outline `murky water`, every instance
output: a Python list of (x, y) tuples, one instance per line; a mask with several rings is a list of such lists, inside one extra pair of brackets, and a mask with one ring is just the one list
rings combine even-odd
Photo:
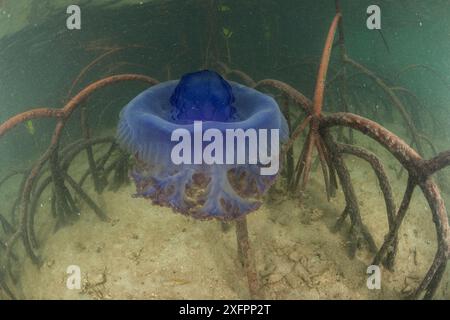
[[(278, 299), (403, 299), (412, 295), (448, 299), (449, 270), (435, 274), (431, 283), (422, 281), (431, 265), (443, 270), (447, 259), (447, 213), (441, 201), (449, 203), (450, 179), (448, 168), (435, 173), (417, 158), (430, 159), (450, 148), (449, 132), (450, 70), (450, 4), (447, 0), (415, 1), (378, 1), (378, 8), (366, 13), (371, 1), (342, 1), (342, 19), (335, 32), (322, 105), (317, 94), (316, 80), (327, 36), (336, 12), (334, 1), (217, 1), (108, 0), (84, 1), (0, 0), (0, 124), (0, 297), (4, 299), (127, 299), (238, 298), (260, 297)], [(121, 110), (137, 95), (157, 82), (180, 79), (184, 74), (204, 69), (215, 70), (228, 80), (246, 85), (274, 98), (289, 125), (291, 136), (309, 114), (312, 104), (322, 106), (320, 117), (313, 117), (286, 152), (282, 147), (281, 169), (273, 184), (261, 179), (270, 189), (261, 193), (256, 207), (232, 207), (220, 192), (232, 190), (232, 200), (246, 198), (245, 186), (254, 191), (259, 179), (226, 171), (216, 192), (219, 209), (231, 212), (235, 220), (202, 220), (171, 212), (183, 210), (168, 200), (185, 182), (157, 191), (152, 199), (134, 198), (136, 177), (130, 174), (144, 157), (116, 144), (116, 132)], [(381, 265), (380, 289), (367, 287), (368, 270), (389, 232), (401, 223), (386, 255), (394, 258)], [(209, 201), (194, 196), (208, 194), (208, 180), (194, 175), (183, 192), (189, 211)], [(339, 111), (353, 113), (377, 123), (342, 124), (327, 128), (325, 117), (330, 123)], [(400, 221), (398, 211), (408, 183), (408, 172), (415, 187), (405, 218)], [(350, 145), (376, 157), (382, 165), (377, 176), (365, 158), (342, 150)], [(120, 74), (119, 78), (83, 97), (83, 89), (102, 79)], [(301, 156), (310, 136), (314, 136), (311, 161)], [(247, 213), (248, 239), (241, 232), (243, 214)], [(336, 223), (346, 207), (348, 215), (336, 231)], [(446, 154), (431, 164), (445, 167)], [(155, 171), (142, 188), (155, 184)], [(248, 240), (250, 251), (238, 249)], [(160, 160), (154, 167), (171, 167)], [(151, 172), (146, 163), (139, 174)], [(333, 194), (333, 175), (339, 187)], [(397, 136), (391, 136), (380, 128), (379, 124)], [(12, 117), (23, 112), (22, 122)], [(381, 28), (369, 29), (368, 21)], [(25, 113), (38, 108), (37, 114)]]

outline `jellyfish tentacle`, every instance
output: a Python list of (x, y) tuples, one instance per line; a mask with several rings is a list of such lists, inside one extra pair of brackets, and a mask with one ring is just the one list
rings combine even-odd
[(253, 181), (255, 183), (256, 193), (257, 196), (262, 196), (272, 185), (275, 181), (276, 177), (276, 175), (261, 175), (259, 171), (261, 168), (260, 166), (252, 165), (248, 166), (247, 165), (248, 181), (248, 186), (251, 186)]
[(176, 173), (172, 175), (167, 176), (164, 178), (156, 178), (155, 181), (156, 188), (158, 191), (158, 202), (167, 202), (171, 208), (180, 210), (184, 212), (188, 209), (185, 199), (186, 186), (192, 183), (192, 177), (194, 173), (194, 169), (185, 168), (180, 170)]
[(222, 168), (211, 168), (211, 180), (208, 185), (207, 192), (207, 199), (205, 204), (199, 211), (199, 215), (208, 215), (226, 219), (233, 219), (243, 215), (256, 209), (260, 206), (260, 203), (256, 201), (250, 201), (243, 198), (236, 193), (229, 181), (227, 175), (227, 171)]

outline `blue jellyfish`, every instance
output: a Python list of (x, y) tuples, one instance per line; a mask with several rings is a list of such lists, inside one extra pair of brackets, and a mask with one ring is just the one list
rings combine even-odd
[[(117, 134), (120, 145), (134, 156), (136, 161), (130, 174), (136, 186), (136, 196), (151, 199), (155, 204), (172, 207), (175, 211), (200, 219), (215, 218), (225, 220), (236, 219), (260, 207), (262, 196), (274, 182), (279, 171), (268, 170), (267, 156), (270, 154), (272, 160), (278, 160), (279, 144), (287, 141), (289, 133), (287, 123), (274, 99), (251, 88), (224, 79), (216, 72), (204, 70), (184, 75), (180, 80), (165, 82), (152, 87), (138, 95), (121, 111)], [(178, 160), (174, 161), (174, 152)]]

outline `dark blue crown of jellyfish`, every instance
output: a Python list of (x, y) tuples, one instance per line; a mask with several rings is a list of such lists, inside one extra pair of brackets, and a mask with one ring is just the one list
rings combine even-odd
[[(184, 75), (181, 80), (169, 81), (153, 86), (137, 96), (121, 111), (117, 134), (119, 144), (136, 158), (135, 164), (130, 174), (136, 185), (136, 196), (151, 199), (155, 204), (172, 207), (175, 211), (201, 219), (214, 218), (226, 220), (234, 219), (257, 209), (261, 205), (260, 198), (274, 182), (277, 175), (261, 175), (260, 170), (263, 165), (259, 162), (255, 164), (195, 164), (174, 164), (171, 158), (171, 153), (177, 142), (171, 139), (173, 132), (181, 127), (194, 136), (194, 120), (202, 121), (202, 130), (217, 129), (225, 136), (225, 130), (240, 130), (279, 129), (279, 143), (286, 142), (289, 136), (287, 123), (277, 104), (273, 98), (251, 88), (224, 79), (218, 74), (212, 71), (201, 71)], [(249, 143), (234, 144), (234, 154), (241, 152), (248, 154)], [(231, 151), (224, 146), (223, 155)]]
[(182, 77), (170, 99), (172, 107), (171, 115), (173, 120), (182, 123), (191, 123), (196, 120), (207, 121), (216, 121), (225, 122), (233, 120), (236, 115), (236, 111), (233, 105), (234, 98), (230, 84), (216, 73), (208, 70), (187, 74)]

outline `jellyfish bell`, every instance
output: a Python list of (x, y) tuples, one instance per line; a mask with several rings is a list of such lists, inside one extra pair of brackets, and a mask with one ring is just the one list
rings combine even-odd
[[(136, 186), (136, 196), (150, 199), (156, 204), (172, 207), (175, 211), (201, 219), (215, 218), (225, 220), (235, 219), (257, 209), (261, 205), (260, 198), (274, 182), (277, 174), (262, 175), (260, 171), (268, 166), (267, 157), (258, 157), (255, 162), (254, 151), (255, 145), (262, 146), (263, 155), (279, 155), (271, 148), (273, 136), (267, 133), (271, 130), (277, 130), (276, 140), (277, 144), (287, 141), (289, 133), (287, 123), (274, 99), (253, 89), (224, 79), (213, 71), (205, 70), (184, 75), (181, 80), (165, 82), (152, 87), (137, 96), (121, 111), (117, 134), (118, 141), (123, 148), (135, 155), (136, 163), (131, 172), (131, 176)], [(190, 153), (193, 161), (173, 161), (173, 152), (181, 141), (173, 138), (173, 133), (181, 130), (189, 135), (180, 156)], [(201, 161), (207, 149), (210, 156), (224, 155), (225, 161)], [(219, 137), (226, 137), (233, 132), (234, 143), (214, 144)], [(256, 144), (252, 140), (252, 130), (266, 130), (267, 135), (257, 136)], [(201, 131), (197, 129), (201, 121)]]

